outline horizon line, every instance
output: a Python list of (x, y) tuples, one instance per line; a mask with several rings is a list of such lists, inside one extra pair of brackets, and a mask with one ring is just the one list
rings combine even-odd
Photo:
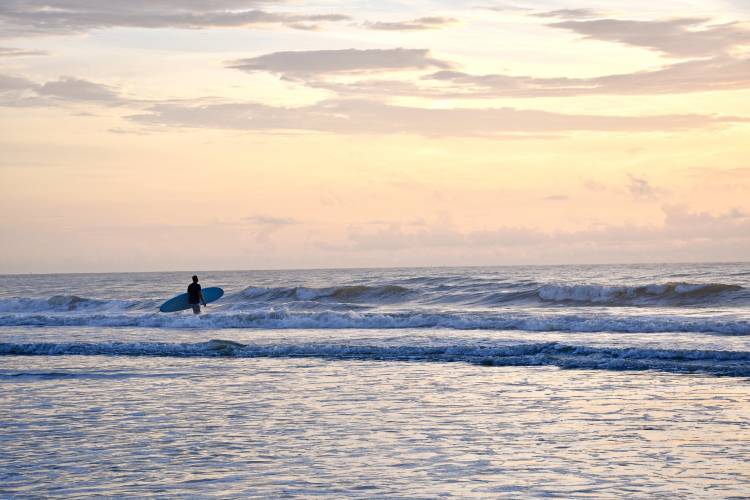
[(0, 276), (39, 276), (62, 275), (91, 275), (114, 274), (150, 274), (183, 273), (191, 274), (202, 273), (262, 272), (326, 271), (385, 270), (410, 269), (429, 269), (504, 268), (539, 267), (613, 266), (622, 266), (693, 265), (750, 264), (750, 260), (728, 260), (726, 261), (712, 261), (634, 262), (586, 263), (531, 264), (511, 264), (469, 265), (462, 266), (452, 265), (416, 266), (329, 267), (289, 268), (239, 269), (212, 269), (132, 271), (88, 271), (56, 272), (26, 272), (12, 273), (1, 272)]

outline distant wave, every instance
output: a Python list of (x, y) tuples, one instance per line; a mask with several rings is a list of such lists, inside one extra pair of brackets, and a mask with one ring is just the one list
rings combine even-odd
[(80, 297), (75, 295), (56, 295), (48, 298), (12, 298), (0, 299), (0, 313), (23, 313), (46, 312), (61, 312), (107, 310), (122, 310), (153, 305), (153, 302), (146, 303), (142, 301), (112, 300), (104, 300)]
[[(449, 285), (433, 280), (432, 285), (406, 287), (394, 284), (332, 286), (328, 287), (248, 287), (238, 293), (230, 293), (211, 307), (218, 310), (247, 311), (271, 307), (287, 307), (312, 311), (373, 309), (382, 306), (399, 306), (419, 309), (425, 306), (466, 306), (487, 308), (513, 306), (553, 306), (561, 305), (571, 307), (600, 306), (615, 307), (619, 306), (642, 307), (658, 306), (675, 307), (702, 307), (732, 305), (750, 305), (750, 290), (737, 285), (717, 283), (671, 283), (625, 286), (590, 284), (533, 284), (493, 283)], [(37, 313), (151, 312), (158, 307), (160, 300), (118, 300), (82, 297), (75, 295), (56, 295), (48, 298), (29, 298), (21, 297), (0, 299), (0, 313), (32, 314)]]
[(0, 326), (29, 326), (50, 327), (73, 326), (128, 327), (210, 329), (237, 328), (260, 329), (372, 329), (443, 328), (455, 329), (596, 332), (697, 332), (733, 335), (750, 335), (750, 319), (731, 316), (702, 316), (655, 314), (622, 315), (601, 313), (551, 311), (546, 313), (519, 311), (498, 312), (466, 311), (437, 312), (425, 311), (364, 312), (352, 311), (295, 311), (282, 308), (243, 312), (212, 312), (198, 316), (189, 314), (133, 313), (75, 313), (0, 314)]
[(506, 346), (486, 346), (469, 344), (434, 347), (404, 345), (392, 346), (337, 344), (326, 343), (255, 345), (221, 340), (198, 343), (79, 343), (0, 343), (0, 355), (67, 355), (134, 356), (267, 358), (308, 357), (342, 360), (352, 359), (367, 360), (446, 362), (465, 362), (488, 366), (553, 366), (568, 369), (627, 370), (656, 370), (675, 373), (702, 373), (725, 376), (750, 376), (750, 353), (737, 351), (648, 349), (644, 348), (605, 348), (562, 344), (555, 342), (521, 344)]
[(724, 295), (730, 292), (736, 292), (744, 290), (741, 286), (717, 283), (700, 284), (680, 283), (667, 283), (636, 286), (575, 285), (546, 285), (539, 288), (537, 292), (540, 299), (552, 302), (559, 302), (588, 303), (602, 305), (633, 304), (633, 305), (654, 303), (661, 304), (699, 303), (703, 300)]
[(368, 300), (379, 302), (392, 299), (402, 299), (412, 294), (413, 290), (397, 285), (368, 286), (364, 285), (315, 288), (309, 287), (248, 287), (241, 294), (243, 298), (255, 301), (276, 301), (281, 299), (306, 301), (329, 300), (342, 302)]
[[(108, 371), (102, 372), (56, 371), (10, 371), (2, 370), (0, 373), (0, 383), (8, 381), (15, 382), (20, 382), (46, 380), (60, 380), (83, 379), (108, 380), (119, 380), (133, 378), (152, 378), (174, 377), (188, 375), (184, 373), (153, 374), (133, 372), (112, 372)], [(5, 354), (0, 347), (0, 356)]]
[[(594, 284), (547, 284), (536, 286), (504, 283), (500, 285), (489, 284), (445, 285), (431, 277), (430, 288), (408, 288), (397, 285), (323, 287), (319, 288), (299, 287), (279, 287), (275, 288), (249, 287), (242, 292), (242, 298), (255, 302), (274, 302), (315, 301), (367, 303), (375, 305), (408, 302), (435, 304), (498, 305), (524, 303), (609, 306), (690, 305), (713, 304), (715, 299), (733, 299), (732, 292), (748, 292), (739, 285), (716, 283), (695, 284), (675, 282), (629, 286), (617, 286)], [(750, 301), (750, 294), (745, 293), (742, 297)]]

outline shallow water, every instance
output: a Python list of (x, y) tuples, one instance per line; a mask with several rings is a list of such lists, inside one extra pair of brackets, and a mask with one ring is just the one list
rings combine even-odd
[(744, 264), (705, 265), (553, 267), (250, 272), (201, 273), (204, 286), (223, 286), (228, 294), (200, 315), (156, 313), (159, 304), (185, 287), (189, 277), (183, 273), (5, 276), (0, 306), (0, 496), (123, 496), (166, 495), (236, 497), (481, 497), (705, 498), (750, 496), (750, 400), (750, 265)]
[(459, 363), (413, 363), (303, 359), (208, 359), (66, 356), (50, 358), (5, 357), (1, 407), (5, 419), (0, 438), (0, 482), (3, 494), (65, 495), (213, 495), (221, 497), (336, 496), (433, 498), (442, 494), (477, 498), (533, 496), (614, 498), (739, 497), (750, 493), (748, 385), (744, 379), (629, 372), (561, 370), (550, 368), (482, 367)]

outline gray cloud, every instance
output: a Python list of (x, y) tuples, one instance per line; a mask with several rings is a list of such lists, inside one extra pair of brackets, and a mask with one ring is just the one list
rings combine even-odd
[[(734, 48), (750, 43), (750, 26), (740, 23), (709, 25), (707, 19), (684, 18), (666, 21), (638, 21), (603, 19), (551, 23), (553, 27), (571, 29), (588, 37), (662, 50), (669, 55), (697, 57), (691, 60), (668, 64), (660, 68), (588, 78), (548, 77), (543, 78), (525, 75), (493, 74), (471, 74), (453, 70), (454, 64), (432, 57), (426, 49), (398, 49), (366, 51), (349, 50), (331, 51), (283, 52), (233, 62), (231, 66), (247, 71), (270, 71), (291, 79), (303, 80), (306, 85), (350, 97), (395, 96), (416, 96), (433, 98), (562, 97), (585, 95), (649, 95), (750, 89), (750, 57), (728, 53)], [(326, 73), (347, 72), (362, 72), (393, 69), (424, 69), (436, 66), (441, 70), (424, 76), (418, 81), (387, 79), (364, 79), (344, 82), (326, 77)], [(588, 9), (562, 9), (533, 15), (551, 17), (595, 16), (598, 12)]]
[(375, 30), (406, 31), (438, 29), (455, 24), (459, 21), (455, 18), (436, 16), (430, 16), (399, 22), (384, 22), (380, 21), (363, 23), (365, 28)]
[(47, 55), (48, 53), (44, 51), (23, 49), (8, 47), (0, 47), (0, 57), (17, 57), (30, 56)]
[(255, 235), (257, 243), (267, 243), (273, 234), (286, 227), (300, 224), (300, 221), (292, 218), (273, 216), (262, 214), (258, 214), (246, 217), (243, 220), (255, 226), (256, 230)]
[[(451, 83), (453, 86), (435, 91), (446, 96), (485, 97), (551, 97), (604, 94), (617, 95), (648, 94), (666, 94), (745, 89), (750, 88), (750, 58), (735, 58), (724, 56), (711, 59), (694, 60), (668, 65), (659, 69), (589, 78), (541, 78), (529, 76), (514, 76), (502, 74), (473, 75), (455, 71), (442, 71), (426, 76), (425, 79)], [(421, 89), (415, 88), (413, 93), (419, 93)]]
[(163, 103), (151, 107), (146, 113), (130, 116), (131, 120), (142, 124), (190, 127), (249, 130), (309, 130), (339, 133), (373, 133), (377, 134), (408, 133), (437, 136), (496, 136), (504, 134), (539, 134), (572, 131), (674, 131), (723, 125), (749, 120), (737, 117), (718, 117), (694, 114), (686, 115), (665, 115), (634, 117), (614, 116), (572, 115), (533, 110), (506, 108), (472, 109), (468, 108), (430, 109), (391, 105), (380, 102), (363, 100), (327, 100), (308, 106), (290, 108), (276, 107), (253, 103)]
[(304, 75), (313, 75), (323, 73), (341, 73), (404, 70), (435, 68), (448, 68), (451, 64), (431, 57), (427, 49), (412, 49), (396, 48), (394, 49), (357, 49), (275, 52), (256, 57), (237, 60), (229, 62), (228, 67), (248, 72), (264, 71), (280, 74), (288, 77)]
[(281, 217), (265, 215), (253, 215), (244, 218), (244, 220), (253, 224), (262, 225), (282, 226), (298, 224), (300, 222), (295, 219), (286, 217)]
[(627, 177), (629, 177), (628, 191), (634, 198), (639, 199), (652, 200), (656, 198), (657, 191), (646, 179), (640, 178), (631, 174)]
[(679, 18), (665, 21), (642, 21), (611, 19), (601, 19), (577, 21), (566, 21), (548, 24), (553, 27), (570, 30), (589, 39), (613, 42), (655, 50), (674, 57), (698, 57), (715, 56), (727, 53), (730, 49), (750, 43), (750, 29), (747, 24), (736, 22), (710, 25), (707, 18)]
[[(458, 97), (469, 93), (462, 89), (451, 90), (447, 88), (435, 89), (418, 84), (411, 80), (400, 80), (384, 78), (364, 78), (360, 80), (344, 82), (326, 79), (324, 75), (302, 75), (301, 79), (305, 85), (312, 88), (328, 90), (341, 96), (352, 97), (393, 96), (415, 96), (441, 98)], [(285, 79), (294, 79), (296, 78), (285, 74)], [(466, 97), (474, 97), (472, 94)]]
[[(650, 95), (750, 89), (750, 58), (720, 56), (713, 58), (684, 61), (649, 70), (587, 78), (573, 78), (561, 77), (545, 78), (521, 75), (495, 74), (473, 74), (447, 69), (425, 75), (418, 81), (366, 78), (356, 81), (343, 82), (326, 79), (324, 72), (365, 71), (369, 62), (371, 71), (382, 70), (393, 69), (422, 69), (431, 65), (446, 67), (452, 64), (432, 57), (427, 50), (396, 49), (403, 53), (384, 51), (377, 55), (383, 57), (358, 60), (359, 51), (348, 51), (316, 51), (312, 54), (304, 52), (276, 53), (231, 63), (234, 67), (247, 71), (268, 71), (278, 73), (289, 79), (302, 79), (307, 86), (350, 96), (417, 96), (433, 98), (545, 97), (564, 97), (586, 95)], [(293, 54), (294, 58), (288, 57), (284, 54)]]
[(34, 88), (38, 85), (36, 83), (26, 78), (0, 74), (0, 93), (11, 91), (25, 90)]
[(117, 103), (122, 101), (117, 91), (111, 87), (85, 80), (72, 77), (63, 77), (56, 81), (50, 81), (36, 88), (36, 92), (40, 95), (47, 96), (70, 101), (78, 101), (108, 103)]
[(246, 27), (279, 24), (294, 27), (306, 23), (334, 22), (348, 20), (349, 16), (337, 13), (316, 14), (285, 12), (272, 12), (257, 10), (256, 6), (277, 3), (252, 0), (204, 0), (200, 1), (164, 0), (139, 0), (124, 2), (112, 2), (97, 0), (4, 0), (0, 5), (0, 31), (5, 36), (13, 37), (40, 34), (70, 34), (96, 29), (119, 27), (198, 29), (220, 27)]
[(57, 80), (46, 82), (41, 84), (22, 77), (18, 77), (0, 74), (0, 106), (20, 107), (41, 106), (47, 106), (62, 103), (92, 103), (102, 105), (120, 105), (135, 102), (121, 96), (118, 90), (109, 86), (73, 77), (63, 77)]

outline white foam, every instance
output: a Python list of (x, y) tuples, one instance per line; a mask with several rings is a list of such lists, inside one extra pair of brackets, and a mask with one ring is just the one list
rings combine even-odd
[(743, 290), (741, 286), (716, 283), (699, 284), (681, 283), (666, 283), (632, 286), (627, 286), (588, 284), (550, 284), (540, 287), (538, 291), (539, 298), (546, 301), (603, 304), (623, 304), (644, 305), (653, 304), (658, 305), (673, 302), (679, 303), (689, 300), (696, 304), (700, 304), (702, 300), (708, 303), (710, 298), (720, 297), (724, 294)]
[(538, 311), (494, 312), (442, 312), (420, 311), (409, 312), (311, 311), (292, 311), (281, 307), (247, 312), (215, 312), (196, 316), (191, 313), (177, 314), (145, 313), (76, 313), (0, 314), (0, 326), (81, 326), (220, 329), (228, 328), (271, 329), (352, 329), (449, 328), (464, 330), (513, 330), (591, 332), (700, 332), (736, 335), (750, 335), (750, 318), (734, 316), (701, 316), (658, 314), (597, 314), (561, 312), (542, 313)]

